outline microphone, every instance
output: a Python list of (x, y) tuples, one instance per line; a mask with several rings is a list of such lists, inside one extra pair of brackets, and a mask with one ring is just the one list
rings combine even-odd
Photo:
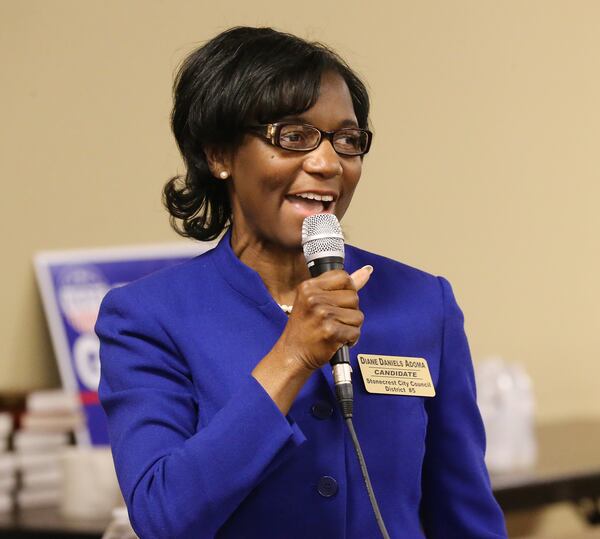
[[(302, 245), (309, 272), (313, 278), (331, 270), (344, 268), (344, 237), (339, 223), (335, 215), (324, 213), (309, 216), (304, 219), (302, 227)], [(337, 399), (345, 419), (351, 418), (353, 414), (353, 392), (351, 376), (352, 370), (350, 363), (349, 349), (347, 345), (343, 345), (334, 355), (330, 361), (333, 375)]]

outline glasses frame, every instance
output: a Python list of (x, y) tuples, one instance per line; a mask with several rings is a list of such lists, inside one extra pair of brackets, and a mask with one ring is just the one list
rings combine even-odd
[[(310, 124), (304, 124), (296, 122), (277, 122), (273, 123), (248, 126), (248, 130), (261, 136), (274, 146), (279, 147), (287, 151), (302, 152), (308, 152), (318, 148), (324, 139), (328, 139), (335, 152), (341, 155), (351, 157), (361, 157), (367, 154), (370, 149), (373, 136), (372, 131), (357, 127), (346, 127), (331, 131), (322, 130)], [(282, 146), (279, 141), (279, 136), (282, 128), (291, 125), (309, 127), (319, 132), (320, 136), (315, 146), (308, 149), (287, 148)], [(337, 151), (334, 146), (334, 135), (341, 131), (350, 130), (348, 129), (357, 130), (366, 133), (367, 137), (367, 143), (364, 151), (360, 153), (346, 153)]]

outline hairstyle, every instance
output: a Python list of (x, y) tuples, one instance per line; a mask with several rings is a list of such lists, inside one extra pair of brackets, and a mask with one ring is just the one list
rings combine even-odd
[(170, 214), (171, 225), (180, 235), (204, 241), (216, 238), (231, 223), (231, 209), (226, 183), (214, 177), (209, 168), (203, 148), (233, 150), (242, 142), (246, 126), (274, 122), (285, 116), (304, 112), (317, 101), (322, 74), (331, 70), (342, 76), (348, 86), (359, 127), (368, 128), (369, 97), (364, 84), (340, 56), (322, 44), (306, 41), (296, 36), (268, 28), (234, 27), (218, 35), (193, 52), (184, 60), (177, 73), (173, 87), (174, 103), (171, 119), (172, 129), (186, 166), (186, 174), (172, 177), (163, 188), (163, 201)]

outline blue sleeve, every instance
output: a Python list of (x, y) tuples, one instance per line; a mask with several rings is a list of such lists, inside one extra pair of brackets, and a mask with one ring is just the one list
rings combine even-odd
[(428, 426), (422, 484), (423, 492), (421, 511), (423, 526), (429, 539), (472, 539), (507, 538), (503, 515), (493, 496), (487, 471), (484, 463), (485, 435), (481, 417), (477, 408), (474, 375), (468, 343), (464, 330), (464, 319), (448, 281), (439, 276), (443, 296), (444, 312), (443, 345), (439, 376), (436, 389), (436, 396), (427, 402)]
[(235, 509), (268, 472), (306, 439), (297, 425), (285, 417), (257, 381), (250, 375), (245, 375), (236, 392), (204, 428), (198, 429), (198, 402), (189, 368), (153, 311), (146, 307), (126, 289), (115, 289), (108, 294), (102, 304), (96, 328), (100, 341), (101, 373), (99, 396), (108, 418), (110, 440), (118, 478), (134, 528), (141, 538), (212, 538)]

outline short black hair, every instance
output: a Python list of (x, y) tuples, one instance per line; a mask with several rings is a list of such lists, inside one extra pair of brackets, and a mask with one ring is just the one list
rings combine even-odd
[(230, 224), (231, 208), (225, 182), (214, 177), (209, 168), (204, 151), (206, 147), (234, 149), (241, 141), (248, 125), (274, 122), (285, 116), (302, 113), (317, 101), (322, 75), (331, 70), (342, 76), (348, 86), (359, 127), (368, 128), (369, 98), (365, 85), (340, 56), (322, 43), (309, 42), (296, 36), (269, 28), (234, 27), (218, 35), (193, 52), (184, 60), (177, 73), (173, 89), (174, 103), (171, 119), (172, 129), (186, 166), (186, 175), (172, 177), (163, 188), (163, 201), (169, 212), (172, 226), (181, 235), (204, 241), (216, 238)]

